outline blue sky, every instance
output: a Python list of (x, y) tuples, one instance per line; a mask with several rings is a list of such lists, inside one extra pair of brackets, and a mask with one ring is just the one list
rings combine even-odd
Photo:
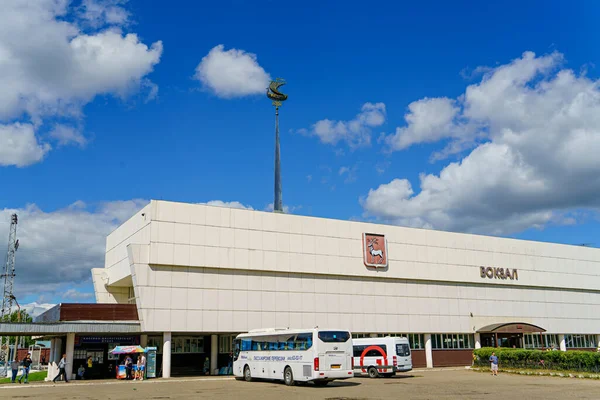
[[(156, 1), (87, 0), (83, 1), (39, 0), (26, 12), (10, 0), (0, 18), (0, 48), (10, 50), (5, 61), (0, 56), (0, 71), (8, 71), (0, 86), (0, 162), (0, 175), (6, 182), (0, 196), (1, 230), (8, 230), (8, 215), (15, 210), (21, 214), (22, 244), (18, 261), (21, 302), (90, 301), (89, 267), (102, 265), (103, 236), (147, 198), (188, 202), (235, 201), (261, 210), (273, 201), (273, 109), (262, 88), (266, 77), (285, 77), (288, 100), (281, 109), (283, 200), (293, 213), (334, 218), (368, 220), (411, 226), (482, 233), (572, 244), (594, 243), (599, 232), (597, 168), (584, 150), (600, 147), (600, 122), (592, 112), (599, 109), (597, 82), (600, 62), (595, 27), (599, 5), (595, 2), (506, 2), (494, 6), (477, 2), (260, 2), (238, 1), (205, 2), (175, 1), (166, 6)], [(98, 42), (114, 50), (108, 62), (96, 59), (90, 52)], [(15, 25), (20, 16), (32, 24), (33, 31)], [(572, 81), (562, 85), (558, 77), (572, 69)], [(547, 119), (564, 112), (565, 118), (550, 124)], [(74, 31), (61, 34), (59, 24), (68, 24)], [(26, 144), (14, 150), (16, 138), (26, 138)], [(135, 47), (124, 46), (126, 33), (138, 35), (128, 39)], [(13, 65), (28, 65), (23, 74)], [(431, 177), (423, 190), (421, 177)]]

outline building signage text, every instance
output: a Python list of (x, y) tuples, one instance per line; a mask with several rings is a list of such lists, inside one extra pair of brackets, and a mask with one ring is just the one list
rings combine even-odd
[(507, 279), (514, 280), (518, 280), (518, 273), (517, 269), (502, 268), (492, 267), (485, 267), (481, 266), (480, 269), (480, 278), (499, 279), (505, 280)]

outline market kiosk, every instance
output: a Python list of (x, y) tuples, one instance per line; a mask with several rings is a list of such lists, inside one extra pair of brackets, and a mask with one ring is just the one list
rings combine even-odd
[[(130, 355), (135, 356), (131, 358), (133, 362), (132, 369), (132, 374), (135, 375), (137, 371), (137, 358), (143, 354), (146, 354), (146, 366), (143, 378), (156, 378), (156, 347), (152, 347), (144, 348), (140, 346), (117, 346), (112, 351), (111, 349), (110, 354), (122, 356)], [(115, 370), (117, 379), (126, 379), (127, 374), (124, 359), (116, 366)]]

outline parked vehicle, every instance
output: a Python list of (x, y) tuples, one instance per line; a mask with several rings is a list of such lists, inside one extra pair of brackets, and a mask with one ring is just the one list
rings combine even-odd
[(365, 374), (372, 378), (393, 376), (398, 372), (406, 372), (412, 370), (412, 361), (410, 347), (408, 339), (404, 337), (388, 337), (367, 338), (353, 339), (354, 371), (356, 375)]
[(318, 386), (323, 386), (332, 380), (352, 378), (354, 376), (352, 361), (352, 341), (350, 332), (342, 330), (316, 329), (300, 330), (278, 329), (255, 330), (248, 333), (238, 335), (234, 341), (233, 371), (236, 378), (250, 381), (255, 378), (278, 380), (283, 380), (286, 385), (293, 385), (297, 382), (312, 382)]

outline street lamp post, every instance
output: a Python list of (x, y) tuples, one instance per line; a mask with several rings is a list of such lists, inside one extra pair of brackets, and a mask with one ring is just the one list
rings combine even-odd
[(274, 197), (273, 212), (283, 212), (282, 197), (281, 172), (280, 159), (280, 147), (279, 124), (279, 108), (282, 104), (283, 101), (287, 100), (288, 96), (279, 90), (279, 88), (287, 83), (283, 78), (278, 78), (271, 82), (267, 90), (267, 97), (272, 100), (272, 104), (275, 108), (276, 125), (275, 130), (275, 172)]

